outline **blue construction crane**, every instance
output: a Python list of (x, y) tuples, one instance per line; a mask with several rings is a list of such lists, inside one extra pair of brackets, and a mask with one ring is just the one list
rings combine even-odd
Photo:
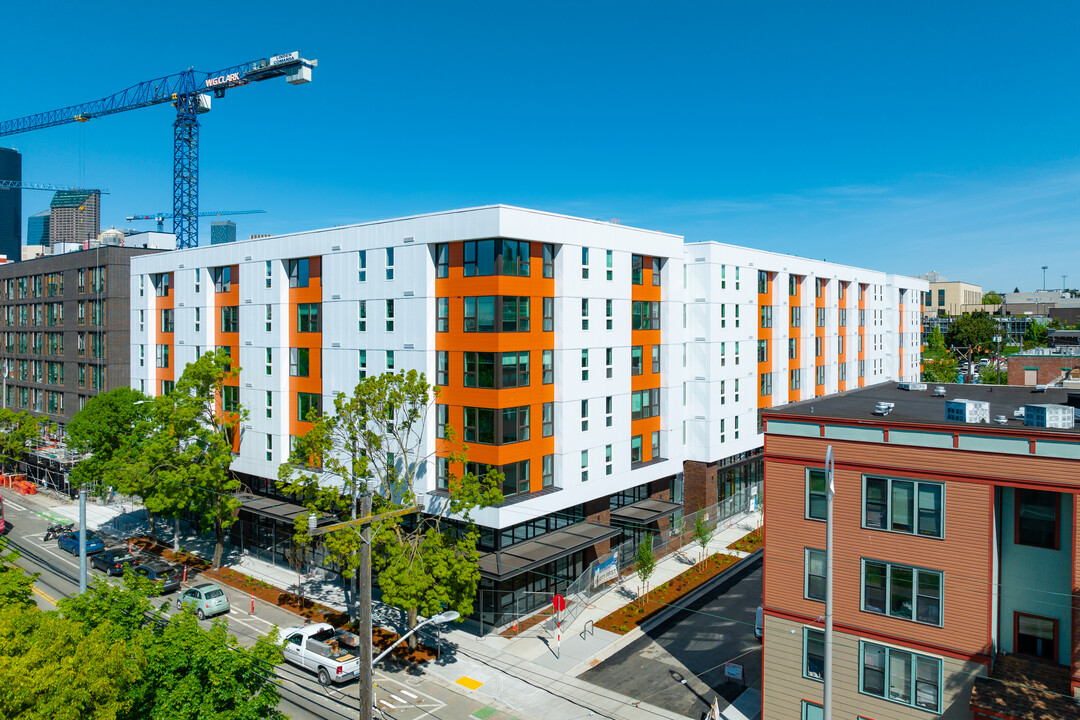
[[(126, 217), (126, 221), (129, 222), (140, 220), (155, 220), (157, 223), (157, 230), (161, 233), (164, 229), (164, 219), (173, 218), (174, 214), (164, 213), (156, 213), (154, 214), (138, 214)], [(235, 210), (233, 211), (202, 211), (197, 214), (198, 217), (229, 216), (234, 215), (263, 214), (267, 211), (261, 210)]]
[(178, 248), (197, 247), (198, 189), (198, 114), (210, 111), (211, 95), (222, 98), (226, 90), (284, 75), (288, 83), (296, 85), (309, 82), (317, 60), (302, 59), (298, 50), (208, 73), (190, 69), (180, 73), (140, 83), (120, 92), (102, 99), (0, 123), (0, 136), (22, 133), (74, 122), (82, 122), (121, 112), (170, 102), (177, 109), (174, 124), (173, 228)]
[[(86, 188), (78, 186), (62, 185), (58, 185), (46, 183), (35, 183), (11, 180), (0, 180), (0, 189), (40, 190), (47, 191), (91, 190), (90, 188)], [(101, 194), (109, 194), (107, 190), (94, 188), (92, 191)]]

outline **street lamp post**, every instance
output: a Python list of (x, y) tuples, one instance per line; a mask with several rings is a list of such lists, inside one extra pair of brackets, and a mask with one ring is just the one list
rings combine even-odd
[[(359, 695), (362, 704), (365, 696), (370, 697), (371, 706), (374, 707), (375, 701), (371, 679), (375, 665), (390, 653), (399, 645), (424, 626), (430, 624), (442, 625), (457, 619), (461, 616), (457, 611), (448, 610), (431, 617), (421, 622), (414, 627), (372, 660), (366, 677), (369, 684), (364, 693), (365, 688), (361, 688)], [(367, 642), (369, 649), (371, 645), (371, 636), (369, 632)], [(360, 709), (362, 718), (364, 709), (363, 704)]]

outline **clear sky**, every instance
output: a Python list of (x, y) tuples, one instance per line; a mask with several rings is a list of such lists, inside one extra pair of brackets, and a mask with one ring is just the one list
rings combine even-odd
[[(909, 274), (929, 271), (1003, 290), (1040, 288), (1045, 264), (1048, 287), (1080, 287), (1080, 4), (1075, 3), (535, 2), (352, 2), (133, 3), (65, 1), (5, 3), (0, 13), (5, 62), (0, 120), (100, 98), (136, 83), (192, 67), (208, 71), (292, 50), (320, 61), (311, 84), (293, 87), (278, 79), (231, 91), (201, 118), (201, 209), (265, 209), (268, 214), (235, 217), (240, 238), (493, 203), (513, 204), (681, 234), (689, 240), (716, 240)], [(104, 187), (102, 226), (122, 226), (128, 214), (171, 211), (172, 108), (161, 106), (1, 139), (24, 153), (24, 180)], [(46, 209), (50, 194), (25, 192), (24, 215)]]

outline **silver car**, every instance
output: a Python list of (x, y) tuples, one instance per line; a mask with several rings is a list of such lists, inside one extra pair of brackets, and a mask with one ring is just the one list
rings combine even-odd
[(221, 614), (226, 614), (230, 612), (230, 603), (223, 590), (218, 586), (212, 583), (204, 583), (184, 590), (177, 598), (175, 607), (179, 610), (186, 605), (194, 607), (197, 617), (201, 620), (206, 617)]

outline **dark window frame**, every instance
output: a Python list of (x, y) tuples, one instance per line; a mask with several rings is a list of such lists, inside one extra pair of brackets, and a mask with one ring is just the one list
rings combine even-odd
[[(1050, 491), (1044, 491), (1021, 488), (1015, 488), (1013, 501), (1014, 509), (1014, 544), (1029, 547), (1033, 547), (1052, 550), (1059, 550), (1061, 544), (1060, 540), (1061, 532), (1061, 494)], [(1029, 496), (1038, 495), (1053, 496), (1055, 516), (1053, 527), (1053, 546), (1038, 542), (1032, 542), (1022, 539), (1021, 517), (1022, 493)]]

